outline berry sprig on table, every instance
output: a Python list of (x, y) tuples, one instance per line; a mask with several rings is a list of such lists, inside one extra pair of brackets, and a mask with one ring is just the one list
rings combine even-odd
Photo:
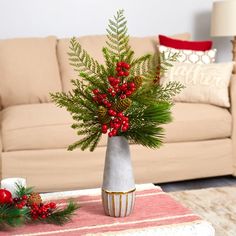
[(128, 78), (130, 68), (130, 64), (123, 61), (119, 61), (116, 65), (116, 72), (115, 76), (110, 76), (107, 78), (110, 86), (108, 88), (106, 93), (101, 93), (98, 88), (93, 89), (93, 99), (96, 103), (100, 105), (98, 111), (98, 117), (101, 124), (101, 130), (104, 135), (108, 132), (109, 137), (115, 136), (119, 134), (119, 132), (126, 132), (129, 128), (130, 124), (129, 123), (129, 117), (123, 113), (130, 107), (132, 101), (128, 98), (142, 85), (142, 79), (139, 77), (132, 78)]
[(63, 209), (58, 206), (55, 202), (51, 202), (43, 203), (42, 199), (39, 193), (32, 192), (32, 188), (27, 188), (17, 185), (16, 197), (12, 199), (12, 193), (5, 189), (0, 189), (0, 229), (6, 225), (14, 227), (27, 223), (29, 223), (32, 221), (36, 222), (40, 222), (63, 225), (70, 220), (74, 213), (79, 207), (76, 203), (71, 202)]

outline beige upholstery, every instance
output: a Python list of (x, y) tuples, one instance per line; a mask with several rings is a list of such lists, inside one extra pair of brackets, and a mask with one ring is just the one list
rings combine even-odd
[(49, 94), (50, 92), (61, 91), (61, 85), (58, 65), (56, 55), (56, 37), (48, 37), (46, 38), (32, 38), (1, 40), (0, 41), (0, 97), (3, 108), (4, 107), (21, 104), (38, 103), (47, 102), (51, 100)]
[(173, 111), (173, 121), (165, 126), (166, 132), (166, 142), (180, 142), (195, 141), (225, 138), (230, 137), (231, 133), (231, 115), (227, 109), (218, 107), (213, 105), (206, 104), (176, 103), (172, 109)]
[[(2, 134), (4, 151), (8, 151), (38, 149), (48, 149), (65, 148), (78, 139), (74, 130), (70, 128), (73, 121), (69, 113), (65, 110), (57, 107), (51, 103), (46, 104), (41, 104), (14, 106), (3, 110), (2, 115)], [(231, 129), (231, 116), (227, 109), (205, 104), (199, 104), (177, 103), (173, 109), (173, 113), (174, 121), (166, 126), (166, 142), (179, 142), (192, 141), (207, 140), (215, 138), (223, 138), (230, 137)], [(104, 134), (99, 146), (106, 146), (107, 135)]]
[[(64, 149), (40, 150), (31, 150), (14, 152), (4, 152), (2, 158), (3, 174), (3, 178), (14, 176), (21, 176), (27, 178), (27, 182), (29, 186), (35, 186), (38, 191), (52, 191), (100, 187), (102, 182), (102, 176), (104, 165), (106, 147), (99, 147), (92, 153), (87, 151), (83, 152), (79, 150), (69, 152)], [(194, 142), (168, 143), (158, 150), (148, 149), (139, 145), (131, 145), (132, 160), (135, 174), (135, 183), (165, 182), (177, 180), (200, 178), (219, 175), (227, 175), (232, 173), (232, 164), (230, 157), (232, 156), (231, 139), (219, 139), (206, 141)]]
[(236, 119), (236, 75), (232, 76), (230, 88), (231, 106), (232, 121), (232, 131), (231, 138), (232, 136), (232, 141), (233, 157), (232, 158), (234, 171), (234, 175), (236, 175), (236, 123), (235, 125)]
[[(77, 75), (69, 64), (68, 56), (67, 54), (69, 50), (69, 39), (58, 39), (58, 45), (57, 49), (59, 65), (60, 65), (61, 74), (63, 90), (67, 92), (72, 89), (71, 80), (77, 78)], [(96, 36), (89, 36), (79, 37), (78, 40), (84, 49), (88, 51), (88, 53), (96, 59), (101, 63), (104, 63), (102, 51), (101, 49), (105, 46), (106, 36), (102, 35)], [(155, 53), (157, 50), (157, 36), (152, 36), (148, 37), (130, 37), (130, 44), (135, 53), (137, 57), (147, 53)], [(186, 33), (175, 35), (172, 37), (186, 40), (190, 40), (190, 34)]]

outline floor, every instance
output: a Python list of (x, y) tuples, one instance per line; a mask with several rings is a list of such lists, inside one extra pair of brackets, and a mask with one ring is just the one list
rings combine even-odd
[(202, 179), (192, 180), (176, 182), (160, 184), (157, 184), (162, 187), (162, 189), (166, 192), (170, 192), (186, 190), (194, 189), (198, 189), (214, 187), (231, 186), (236, 186), (236, 177), (230, 176), (226, 176), (222, 177), (218, 177)]

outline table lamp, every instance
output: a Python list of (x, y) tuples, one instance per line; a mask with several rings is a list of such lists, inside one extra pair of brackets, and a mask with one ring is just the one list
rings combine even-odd
[[(231, 41), (233, 45), (233, 51), (232, 49), (233, 56), (233, 60), (236, 64), (236, 0), (225, 0), (223, 1), (217, 1), (213, 3), (213, 7), (211, 21), (211, 35), (214, 36), (233, 36), (233, 40)], [(236, 65), (234, 65), (233, 75), (234, 74), (236, 74)]]

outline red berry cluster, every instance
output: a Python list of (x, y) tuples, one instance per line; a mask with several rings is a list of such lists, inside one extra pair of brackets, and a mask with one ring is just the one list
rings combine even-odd
[(129, 118), (126, 116), (121, 112), (118, 113), (112, 109), (111, 109), (107, 111), (109, 112), (108, 113), (113, 119), (109, 122), (109, 126), (108, 124), (103, 124), (102, 127), (102, 133), (107, 133), (109, 127), (111, 128), (110, 132), (108, 134), (109, 137), (116, 136), (119, 130), (119, 128), (122, 132), (126, 132), (128, 130), (129, 126)]
[(56, 207), (56, 203), (52, 202), (45, 204), (40, 203), (42, 204), (38, 205), (35, 203), (30, 206), (31, 208), (30, 212), (31, 214), (31, 218), (34, 220), (36, 220), (40, 218), (43, 219), (47, 218), (52, 212)]
[(112, 87), (108, 88), (108, 93), (112, 96), (114, 97), (115, 96), (118, 94), (121, 99), (125, 99), (127, 97), (131, 96), (136, 89), (135, 83), (133, 82), (126, 82), (122, 84), (120, 84), (121, 80), (118, 78), (110, 76), (108, 79), (109, 82)]
[[(118, 112), (113, 109), (112, 110), (113, 104), (109, 100), (107, 94), (103, 94), (98, 90), (100, 89), (94, 89), (93, 91), (94, 97), (93, 95), (93, 100), (99, 104), (107, 108), (108, 110), (108, 114), (111, 118), (110, 122), (107, 124), (102, 124), (102, 133), (106, 134), (108, 132), (108, 137), (116, 136), (119, 130), (122, 132), (126, 132), (128, 130), (129, 126), (129, 121), (128, 117), (123, 114), (122, 112)], [(116, 63), (116, 72), (117, 72), (115, 76), (109, 76), (108, 79), (110, 86), (107, 91), (109, 95), (113, 97), (117, 96), (121, 99), (124, 99), (132, 95), (136, 89), (136, 87), (135, 83), (131, 81), (131, 82), (124, 81), (124, 77), (125, 77), (129, 76), (129, 72), (130, 66), (129, 64), (123, 61), (121, 61)], [(110, 129), (109, 133), (108, 129)]]
[(114, 97), (118, 94), (121, 99), (125, 99), (127, 97), (131, 96), (134, 91), (135, 91), (136, 87), (134, 83), (132, 82), (125, 82), (121, 84), (121, 79), (118, 77), (125, 77), (129, 76), (129, 72), (130, 66), (128, 63), (122, 61), (117, 63), (116, 70), (117, 72), (116, 77), (112, 76), (110, 76), (109, 75), (108, 80), (111, 86), (112, 87), (108, 88), (108, 93), (112, 96)]
[(130, 66), (128, 63), (121, 61), (119, 62), (118, 62), (116, 67), (117, 75), (122, 77), (123, 76), (129, 76), (129, 72)]
[(94, 95), (93, 100), (99, 104), (99, 105), (103, 105), (108, 108), (110, 108), (112, 105), (107, 98), (107, 94), (101, 94), (99, 90), (98, 89), (95, 89), (94, 88), (93, 93), (95, 96)]
[(21, 209), (25, 206), (27, 205), (27, 201), (28, 197), (27, 195), (24, 195), (20, 198), (15, 198), (14, 197), (13, 202), (16, 208)]

